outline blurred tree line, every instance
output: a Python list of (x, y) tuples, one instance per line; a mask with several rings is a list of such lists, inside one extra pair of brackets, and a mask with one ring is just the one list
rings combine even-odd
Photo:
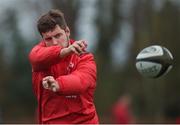
[[(180, 103), (180, 86), (179, 82), (180, 77), (178, 77), (180, 70), (180, 59), (178, 56), (179, 51), (178, 47), (180, 39), (180, 5), (170, 0), (162, 0), (163, 6), (159, 9), (155, 9), (155, 1), (141, 0), (96, 0), (96, 18), (95, 22), (98, 32), (98, 37), (97, 46), (94, 52), (98, 68), (98, 77), (97, 88), (95, 96), (95, 102), (100, 118), (100, 123), (111, 123), (111, 110), (112, 106), (118, 99), (122, 95), (127, 94), (132, 97), (132, 107), (137, 123), (165, 123), (167, 118), (176, 117), (172, 114), (174, 113), (178, 114), (178, 111)], [(2, 123), (34, 123), (36, 101), (32, 91), (31, 80), (31, 67), (28, 60), (28, 54), (34, 44), (38, 43), (38, 37), (34, 38), (28, 41), (23, 37), (19, 30), (18, 25), (17, 13), (13, 9), (9, 8), (4, 18), (0, 22), (1, 27), (0, 40), (0, 53), (0, 81), (1, 79), (0, 89), (1, 93), (0, 98), (0, 118)], [(167, 75), (157, 79), (152, 79), (144, 78), (138, 74), (135, 68), (135, 60), (136, 56), (141, 49), (153, 44), (157, 44), (165, 46), (173, 53), (174, 59), (174, 67), (171, 72)], [(112, 58), (112, 46), (115, 42), (115, 38), (119, 36), (119, 29), (124, 26), (124, 21), (128, 22), (132, 28), (132, 41), (128, 46), (128, 53), (122, 56), (127, 56), (127, 59), (123, 66), (117, 66), (113, 69), (114, 65)], [(52, 8), (57, 8), (63, 10), (66, 19), (72, 33), (71, 37), (76, 39), (76, 21), (82, 4), (82, 0), (55, 0), (50, 2)], [(129, 15), (123, 16), (121, 10), (125, 1), (129, 1), (132, 7)], [(37, 1), (32, 8), (36, 10), (39, 15), (42, 11), (43, 1)], [(169, 113), (168, 111), (174, 108), (177, 107), (173, 113)], [(121, 55), (119, 58), (123, 58)]]

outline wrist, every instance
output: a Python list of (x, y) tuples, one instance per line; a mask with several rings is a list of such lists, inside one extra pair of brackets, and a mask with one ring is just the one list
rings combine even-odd
[(72, 51), (68, 48), (63, 48), (62, 50), (61, 48), (60, 54), (60, 58), (62, 58), (70, 54), (71, 52)]

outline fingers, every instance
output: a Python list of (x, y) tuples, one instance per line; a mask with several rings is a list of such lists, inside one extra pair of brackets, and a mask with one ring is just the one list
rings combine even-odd
[(86, 42), (83, 40), (82, 41), (78, 41), (76, 42), (80, 47), (82, 50), (86, 48), (87, 46)]
[(44, 77), (42, 81), (42, 86), (43, 84), (44, 89), (48, 89), (54, 92), (57, 92), (59, 90), (59, 86), (57, 81), (55, 80), (53, 76), (46, 76), (48, 77)]
[(77, 43), (80, 47), (82, 51), (85, 51), (86, 47), (87, 49), (87, 44), (85, 40), (79, 40), (81, 41), (77, 41)]
[(71, 50), (78, 55), (80, 55), (84, 53), (86, 48), (87, 48), (87, 44), (86, 41), (82, 40), (74, 42), (71, 46), (70, 44), (71, 48)]
[(55, 79), (51, 76), (47, 76), (43, 78), (43, 81), (48, 81), (50, 79)]
[(43, 87), (46, 89), (50, 88), (49, 87), (48, 83), (46, 82), (48, 81), (42, 81)]
[(53, 83), (51, 85), (51, 89), (53, 92), (57, 92), (58, 90), (57, 84)]
[(76, 49), (74, 45), (70, 45), (70, 47), (71, 51), (78, 55), (79, 55), (80, 51), (77, 50), (77, 47)]

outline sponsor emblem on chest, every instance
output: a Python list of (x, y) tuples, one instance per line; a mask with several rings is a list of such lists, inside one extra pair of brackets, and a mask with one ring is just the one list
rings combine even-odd
[(77, 95), (70, 95), (68, 96), (64, 96), (68, 99), (73, 99), (77, 98)]
[(72, 62), (71, 61), (67, 67), (67, 72), (70, 73), (74, 67), (74, 63)]

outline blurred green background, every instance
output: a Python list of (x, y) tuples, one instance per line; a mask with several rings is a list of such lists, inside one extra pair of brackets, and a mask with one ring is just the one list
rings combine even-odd
[[(180, 58), (178, 55), (180, 51), (179, 47), (180, 43), (180, 0), (0, 0), (0, 93), (0, 123), (35, 123), (35, 112), (37, 103), (33, 94), (31, 82), (31, 67), (28, 58), (28, 54), (32, 47), (41, 39), (36, 28), (36, 22), (41, 14), (47, 12), (50, 8), (60, 9), (65, 13), (65, 17), (71, 30), (71, 38), (77, 39), (84, 39), (88, 41), (88, 50), (94, 53), (98, 68), (98, 76), (97, 87), (95, 95), (95, 102), (101, 123), (113, 123), (111, 109), (114, 103), (123, 95), (129, 95), (132, 100), (132, 111), (135, 118), (135, 123), (173, 123), (179, 114), (180, 100), (180, 79), (179, 75), (180, 69)], [(157, 44), (167, 47), (172, 53), (174, 57), (174, 67), (167, 75), (156, 79), (143, 78), (137, 71), (135, 67), (135, 60), (136, 56), (140, 50), (148, 46)]]

